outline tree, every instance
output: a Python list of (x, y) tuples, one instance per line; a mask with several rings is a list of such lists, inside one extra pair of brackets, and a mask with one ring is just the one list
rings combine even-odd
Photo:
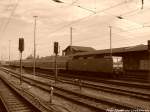
[(31, 53), (26, 59), (33, 59), (33, 57)]

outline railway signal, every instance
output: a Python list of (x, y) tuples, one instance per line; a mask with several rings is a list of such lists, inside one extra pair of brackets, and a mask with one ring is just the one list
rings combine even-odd
[(24, 38), (19, 38), (19, 45), (20, 57), (20, 86), (22, 83), (22, 53), (24, 50)]
[(54, 42), (54, 47), (55, 59), (55, 85), (56, 83), (56, 82), (58, 74), (57, 65), (57, 61), (58, 49), (59, 45), (58, 42)]
[(34, 53), (33, 66), (33, 73), (34, 77), (32, 78), (35, 78), (35, 73), (36, 59), (36, 31), (37, 27), (36, 29), (37, 23), (37, 17), (39, 16), (33, 16), (34, 18)]
[(54, 52), (57, 56), (58, 52), (58, 42), (54, 42)]
[(19, 50), (21, 54), (24, 50), (24, 38), (19, 38)]

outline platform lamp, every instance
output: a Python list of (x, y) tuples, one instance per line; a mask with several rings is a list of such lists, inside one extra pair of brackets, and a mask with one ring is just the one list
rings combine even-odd
[(24, 38), (19, 38), (19, 45), (20, 57), (20, 86), (22, 83), (22, 53), (24, 50)]

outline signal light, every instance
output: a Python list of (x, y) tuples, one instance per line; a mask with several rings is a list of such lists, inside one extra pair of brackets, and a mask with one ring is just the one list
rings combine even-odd
[(24, 38), (19, 38), (19, 51), (22, 52), (24, 51)]
[(54, 42), (54, 53), (57, 54), (58, 54), (58, 42)]

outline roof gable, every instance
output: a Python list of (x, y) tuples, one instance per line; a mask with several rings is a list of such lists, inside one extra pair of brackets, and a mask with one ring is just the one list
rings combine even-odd
[(63, 51), (65, 51), (69, 49), (71, 49), (76, 51), (80, 51), (83, 52), (81, 51), (86, 52), (91, 51), (95, 51), (95, 49), (91, 47), (87, 47), (79, 46), (69, 46)]

